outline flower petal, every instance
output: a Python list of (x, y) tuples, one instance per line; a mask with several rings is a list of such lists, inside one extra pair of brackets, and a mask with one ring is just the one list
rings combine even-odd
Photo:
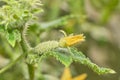
[(65, 68), (63, 74), (61, 78), (61, 80), (72, 80), (72, 78), (71, 73), (69, 68)]
[(80, 43), (84, 41), (85, 41), (85, 36), (83, 34), (79, 34), (81, 35), (69, 36), (65, 37), (61, 39), (60, 40), (60, 46), (63, 47), (71, 46), (79, 42)]

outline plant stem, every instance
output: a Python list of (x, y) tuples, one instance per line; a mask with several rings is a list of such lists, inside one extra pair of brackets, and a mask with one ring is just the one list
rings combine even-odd
[[(27, 56), (31, 48), (30, 45), (29, 45), (25, 35), (26, 35), (27, 31), (27, 30), (29, 26), (25, 25), (21, 31), (22, 37), (21, 45), (22, 47), (23, 52), (26, 53), (26, 57)], [(34, 80), (35, 70), (35, 68), (33, 64), (31, 64), (27, 63), (29, 75), (29, 80)]]
[(16, 63), (24, 57), (24, 54), (20, 55), (17, 59), (10, 63), (6, 66), (0, 70), (0, 74), (6, 71), (10, 68)]
[(35, 72), (35, 66), (32, 64), (27, 64), (29, 72), (29, 77), (30, 79), (28, 80), (34, 80)]

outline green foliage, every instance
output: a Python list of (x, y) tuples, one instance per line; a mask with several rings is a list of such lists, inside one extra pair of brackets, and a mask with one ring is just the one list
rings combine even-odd
[[(21, 56), (20, 56), (15, 60), (9, 64), (5, 67), (0, 70), (0, 73), (2, 73), (13, 66), (18, 61), (23, 59), (27, 61), (26, 62), (28, 66), (29, 73), (31, 80), (35, 79), (34, 78), (34, 74), (35, 70), (34, 64), (38, 64), (44, 57), (48, 57), (51, 56), (56, 58), (56, 60), (60, 61), (65, 67), (69, 67), (73, 61), (75, 61), (87, 66), (93, 70), (95, 72), (99, 74), (115, 73), (115, 71), (111, 69), (107, 68), (102, 68), (95, 64), (87, 57), (80, 51), (78, 51), (74, 48), (60, 47), (60, 43), (59, 40), (53, 40), (40, 42), (41, 39), (39, 39), (39, 37), (41, 38), (40, 34), (39, 30), (41, 30), (46, 31), (49, 35), (44, 35), (48, 38), (51, 37), (49, 33), (48, 30), (54, 30), (59, 31), (56, 29), (65, 29), (69, 31), (72, 29), (74, 29), (77, 34), (78, 31), (82, 31), (82, 27), (81, 29), (82, 24), (84, 24), (85, 18), (83, 15), (84, 13), (86, 16), (85, 7), (85, 1), (83, 0), (75, 0), (77, 1), (72, 0), (64, 1), (64, 7), (70, 10), (64, 10), (66, 15), (64, 17), (60, 18), (57, 19), (56, 18), (59, 16), (63, 15), (64, 14), (59, 14), (61, 10), (59, 9), (60, 5), (55, 4), (51, 1), (47, 1), (51, 3), (50, 5), (52, 6), (51, 11), (49, 11), (49, 15), (47, 15), (48, 19), (56, 19), (52, 21), (39, 23), (37, 14), (43, 11), (41, 8), (41, 4), (40, 0), (0, 0), (3, 4), (0, 7), (0, 35), (3, 35), (0, 38), (5, 37), (8, 42), (13, 47), (11, 50), (16, 48), (17, 47), (23, 51), (18, 50), (18, 52), (23, 52)], [(103, 23), (107, 22), (109, 18), (111, 13), (115, 10), (118, 4), (118, 0), (111, 1), (113, 0), (107, 1), (96, 1), (94, 0), (96, 5), (98, 4), (97, 8), (98, 6), (101, 10), (102, 9), (101, 19), (100, 19), (102, 23)], [(36, 37), (29, 35), (29, 29), (27, 28), (31, 27), (31, 26), (37, 29), (38, 29), (38, 33), (36, 30), (36, 34), (34, 33), (32, 34), (36, 35)], [(37, 36), (38, 43), (35, 44), (28, 40), (31, 36), (35, 42), (35, 40)], [(98, 2), (104, 3), (108, 2), (105, 8), (101, 8), (102, 4)], [(91, 32), (92, 32), (92, 27), (90, 27), (88, 31)], [(88, 21), (92, 19), (88, 19), (85, 23), (89, 23)], [(54, 37), (61, 37), (61, 35), (57, 35)], [(56, 1), (56, 3), (58, 2), (62, 2), (60, 1)], [(69, 8), (66, 7), (67, 5)], [(85, 27), (85, 26), (86, 25), (82, 26)]]
[(54, 57), (63, 64), (66, 66), (64, 67), (69, 67), (72, 62), (72, 59), (70, 55), (63, 54), (59, 52), (55, 52), (51, 51), (52, 52), (48, 52), (47, 54), (53, 56)]
[(115, 1), (111, 0), (107, 3), (107, 4), (102, 11), (101, 18), (101, 23), (106, 23), (109, 19), (110, 15), (111, 15), (113, 10), (115, 10), (119, 2), (119, 0), (113, 0)]
[[(119, 7), (119, 3), (120, 1), (118, 0), (113, 0), (115, 1), (111, 0), (91, 0), (92, 7), (93, 5), (95, 9), (96, 7), (96, 10), (99, 10), (101, 14), (100, 15), (100, 23), (104, 24), (108, 22), (110, 18), (114, 11), (117, 11), (118, 5)], [(119, 10), (118, 9), (118, 11), (119, 11)]]
[(5, 2), (5, 6), (4, 4), (0, 9), (1, 14), (0, 15), (0, 24), (3, 25), (4, 25), (5, 29), (13, 27), (14, 28), (19, 28), (23, 26), (26, 22), (35, 18), (34, 14), (42, 11), (42, 9), (38, 7), (42, 4), (41, 3), (39, 0), (28, 0), (30, 1), (26, 0), (16, 0), (18, 1), (14, 0), (10, 0), (12, 1), (7, 0), (3, 0), (1, 1)]
[(84, 9), (85, 5), (84, 4), (84, 0), (75, 0), (77, 1), (72, 0), (68, 0), (68, 2), (71, 6), (70, 7), (70, 11), (75, 14), (80, 15), (78, 14), (83, 14), (84, 13)]
[(16, 43), (16, 41), (19, 42), (21, 41), (21, 35), (19, 31), (18, 30), (14, 30), (11, 32), (7, 32), (7, 33), (6, 37), (11, 46), (14, 47)]
[(111, 69), (107, 68), (101, 68), (95, 64), (91, 62), (89, 58), (86, 57), (82, 52), (78, 51), (74, 48), (70, 48), (71, 54), (72, 57), (74, 61), (80, 62), (80, 63), (88, 66), (89, 67), (95, 72), (99, 74), (104, 74), (111, 73), (115, 73), (115, 71)]
[(92, 62), (91, 61), (90, 59), (85, 56), (82, 52), (78, 51), (74, 48), (69, 48), (68, 50), (64, 49), (59, 50), (61, 51), (57, 50), (57, 52), (49, 52), (46, 54), (50, 55), (54, 56), (54, 57), (67, 67), (71, 65), (70, 64), (74, 61), (79, 62), (84, 65), (88, 66), (90, 68), (95, 72), (99, 74), (116, 73), (115, 72), (115, 71), (111, 69), (107, 68), (103, 68), (98, 66)]
[(52, 28), (57, 27), (61, 27), (67, 24), (69, 22), (67, 21), (73, 18), (78, 17), (80, 17), (78, 15), (74, 15), (70, 14), (72, 15), (68, 15), (55, 20), (48, 22), (41, 23), (38, 25), (40, 25), (42, 29)]
[(34, 63), (40, 61), (39, 57), (42, 57), (43, 60), (43, 57), (47, 57), (52, 56), (54, 57), (63, 64), (67, 67), (69, 67), (72, 62), (74, 61), (79, 62), (84, 65), (88, 66), (90, 68), (95, 72), (99, 74), (116, 73), (115, 72), (115, 71), (111, 69), (107, 68), (100, 67), (92, 62), (91, 61), (88, 57), (87, 57), (80, 51), (78, 51), (74, 48), (67, 48), (69, 49), (63, 48), (57, 48), (59, 49), (43, 52), (45, 53), (41, 56), (35, 55), (37, 54), (32, 54), (32, 56), (28, 59), (31, 59), (27, 62), (30, 63)]
[[(0, 9), (1, 14), (0, 15), (0, 26), (4, 31), (5, 29), (4, 33), (6, 33), (6, 37), (8, 41), (10, 44), (11, 45), (14, 47), (17, 40), (19, 43), (21, 40), (21, 34), (20, 30), (17, 29), (22, 29), (28, 21), (33, 20), (34, 20), (36, 16), (34, 15), (37, 13), (42, 11), (42, 9), (40, 8), (42, 4), (41, 4), (40, 0), (16, 0), (18, 1), (14, 0), (10, 0), (12, 1), (6, 0), (2, 0), (0, 1), (6, 3), (3, 5), (2, 6)], [(14, 30), (12, 29), (17, 28)]]

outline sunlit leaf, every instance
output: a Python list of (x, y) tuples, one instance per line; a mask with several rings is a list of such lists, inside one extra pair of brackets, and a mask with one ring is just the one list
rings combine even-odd
[(102, 68), (92, 62), (91, 61), (90, 59), (85, 56), (82, 52), (75, 50), (77, 49), (71, 48), (70, 49), (73, 60), (81, 63), (82, 64), (86, 65), (90, 68), (95, 72), (99, 74), (104, 74), (111, 73), (115, 73), (115, 71), (111, 69), (107, 68)]

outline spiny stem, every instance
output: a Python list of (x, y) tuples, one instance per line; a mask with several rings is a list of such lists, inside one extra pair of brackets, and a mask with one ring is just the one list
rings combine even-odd
[[(26, 24), (24, 27), (22, 32), (20, 33), (22, 33), (22, 37), (23, 41), (21, 43), (23, 52), (26, 53), (27, 56), (29, 52), (32, 48), (26, 38), (27, 31), (29, 26)], [(31, 64), (27, 63), (29, 75), (29, 80), (34, 80), (35, 70), (35, 68), (33, 64)]]
[(26, 38), (27, 32), (29, 25), (27, 24), (25, 24), (22, 34), (22, 36), (23, 40), (26, 45), (28, 50), (31, 50), (32, 48)]
[(23, 54), (21, 55), (20, 55), (17, 59), (10, 63), (6, 66), (0, 70), (0, 74), (6, 71), (10, 68), (20, 60), (26, 55)]

